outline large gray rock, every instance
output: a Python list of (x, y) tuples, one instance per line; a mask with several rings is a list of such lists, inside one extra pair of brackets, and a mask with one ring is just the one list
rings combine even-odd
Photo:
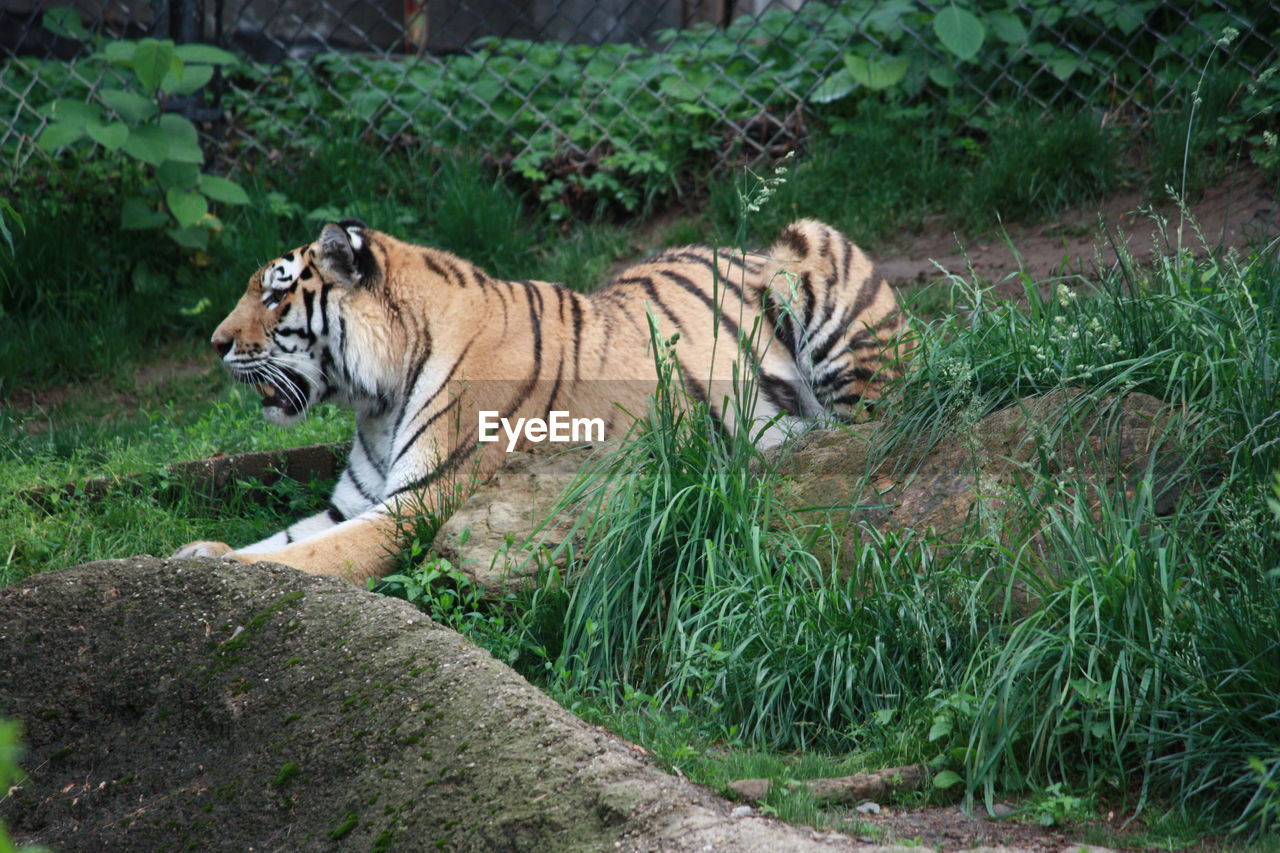
[(372, 595), (338, 579), (310, 576), (277, 565), (137, 557), (38, 575), (0, 592), (0, 714), (19, 718), (25, 727), (27, 782), (0, 803), (0, 814), (19, 843), (43, 843), (65, 851), (188, 849), (209, 850), (456, 850), (711, 850), (758, 851), (856, 849), (846, 837), (815, 840), (811, 833), (757, 817), (732, 818), (727, 803), (646, 764), (626, 743), (571, 716), (491, 656), (397, 600)]

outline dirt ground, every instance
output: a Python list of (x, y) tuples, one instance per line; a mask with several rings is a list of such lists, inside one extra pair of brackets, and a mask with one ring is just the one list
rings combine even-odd
[[(958, 806), (944, 806), (910, 810), (884, 807), (879, 815), (853, 815), (862, 825), (872, 827), (877, 833), (874, 840), (881, 844), (919, 845), (925, 849), (947, 852), (979, 848), (1004, 848), (1031, 853), (1074, 853), (1082, 847), (1094, 853), (1114, 849), (1091, 846), (1085, 843), (1083, 829), (1076, 827), (1043, 827), (1033, 822), (1021, 822), (1012, 818), (990, 819), (981, 805), (970, 815)], [(872, 839), (872, 835), (854, 835), (857, 840), (865, 842)]]
[(1033, 225), (1009, 223), (1004, 230), (965, 239), (937, 223), (876, 250), (878, 267), (894, 286), (904, 287), (943, 278), (943, 270), (962, 275), (970, 270), (995, 285), (997, 293), (1006, 298), (1019, 298), (1024, 292), (1016, 272), (1023, 268), (1035, 282), (1079, 274), (1090, 276), (1116, 265), (1119, 248), (1139, 263), (1149, 262), (1155, 253), (1179, 247), (1198, 253), (1234, 248), (1238, 250), (1280, 236), (1280, 207), (1277, 203), (1275, 183), (1249, 167), (1227, 175), (1188, 207), (1189, 217), (1171, 200), (1152, 206), (1145, 205), (1140, 191), (1129, 191), (1112, 197), (1101, 205), (1089, 204), (1073, 208), (1045, 223)]

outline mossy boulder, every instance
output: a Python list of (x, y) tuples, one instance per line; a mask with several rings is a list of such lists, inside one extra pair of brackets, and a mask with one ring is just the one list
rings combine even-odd
[(852, 849), (848, 838), (817, 842), (807, 832), (758, 817), (733, 818), (728, 803), (648, 765), (627, 743), (575, 718), (488, 654), (404, 603), (276, 565), (137, 557), (38, 575), (0, 592), (0, 713), (24, 723), (29, 779), (0, 805), (0, 814), (19, 843), (42, 843), (64, 851), (193, 849), (208, 850), (488, 850), (787, 850)]

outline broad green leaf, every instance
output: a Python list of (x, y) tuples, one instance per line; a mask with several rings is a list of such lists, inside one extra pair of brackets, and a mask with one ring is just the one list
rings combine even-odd
[(101, 119), (102, 111), (100, 105), (74, 100), (60, 99), (45, 104), (39, 111), (52, 119), (71, 125), (81, 125), (91, 122), (96, 122)]
[(928, 740), (932, 742), (948, 735), (953, 731), (953, 725), (949, 717), (937, 717), (934, 721), (928, 734)]
[(190, 226), (201, 220), (208, 211), (208, 204), (206, 198), (199, 192), (190, 190), (170, 189), (165, 194), (166, 203), (178, 222), (180, 226)]
[(84, 126), (56, 121), (44, 128), (37, 138), (37, 145), (47, 152), (54, 152), (80, 139), (84, 134)]
[(136, 42), (124, 40), (107, 42), (100, 52), (94, 54), (94, 58), (104, 58), (109, 61), (120, 64), (126, 64), (132, 61), (137, 46)]
[(941, 789), (948, 788), (963, 781), (963, 777), (954, 771), (950, 770), (944, 770), (935, 775), (933, 782), (934, 786)]
[(186, 163), (202, 163), (204, 158), (199, 143), (198, 133), (194, 125), (184, 117), (171, 113), (160, 116), (159, 127), (168, 139), (168, 158)]
[(977, 53), (985, 40), (985, 30), (982, 24), (972, 13), (954, 6), (950, 6), (936, 15), (933, 22), (934, 32), (945, 47), (962, 60), (971, 60)]
[(234, 65), (240, 61), (236, 55), (215, 46), (203, 44), (183, 44), (176, 48), (177, 55), (186, 63), (222, 65)]
[(941, 65), (932, 65), (928, 71), (928, 77), (934, 84), (942, 88), (948, 89), (953, 87), (959, 83), (959, 77), (951, 68)]
[[(183, 83), (187, 76), (185, 63), (175, 54), (171, 58), (169, 68), (160, 81), (159, 86), (160, 90), (167, 93), (175, 92)], [(209, 66), (199, 66), (205, 68)]]
[(206, 85), (212, 77), (214, 72), (214, 67), (210, 65), (186, 65), (180, 77), (167, 76), (162, 83), (163, 90), (183, 95), (189, 95)]
[(228, 204), (243, 205), (249, 203), (249, 199), (244, 189), (238, 184), (228, 179), (211, 175), (202, 175), (200, 182), (200, 189), (210, 199)]
[(148, 124), (133, 128), (122, 147), (126, 154), (136, 159), (154, 166), (160, 166), (165, 160), (169, 159), (170, 145), (169, 137), (157, 126)]
[(856, 88), (857, 83), (847, 68), (841, 67), (821, 82), (811, 94), (809, 100), (814, 103), (823, 104), (834, 102), (845, 97)]
[(136, 197), (129, 197), (124, 200), (121, 211), (121, 227), (125, 230), (147, 230), (161, 227), (170, 221), (166, 213), (154, 209), (143, 199)]
[(985, 19), (993, 35), (998, 39), (1008, 44), (1025, 44), (1029, 33), (1020, 19), (1013, 13), (1002, 11), (996, 11), (987, 14)]
[(659, 89), (665, 94), (682, 101), (695, 101), (700, 97), (701, 91), (681, 77), (671, 76), (663, 80)]
[(167, 229), (166, 234), (179, 245), (185, 248), (196, 250), (204, 250), (208, 248), (209, 242), (209, 234), (207, 230), (194, 226), (175, 229)]
[(73, 7), (67, 6), (49, 10), (45, 12), (41, 20), (42, 26), (51, 33), (65, 38), (83, 41), (87, 40), (92, 36), (82, 23), (78, 10)]
[(1139, 4), (1127, 3), (1118, 3), (1114, 11), (1114, 16), (1109, 22), (1118, 28), (1128, 37), (1145, 24), (1145, 8)]
[(1063, 82), (1067, 80), (1083, 65), (1083, 58), (1063, 52), (1054, 55), (1046, 61), (1046, 65), (1052, 74)]
[(174, 48), (171, 42), (152, 39), (144, 39), (137, 43), (131, 63), (137, 80), (144, 91), (153, 92), (159, 88), (166, 75), (170, 73), (172, 62), (175, 58)]
[(147, 120), (155, 115), (158, 111), (157, 105), (151, 100), (129, 91), (118, 89), (104, 89), (98, 95), (106, 105), (117, 113), (125, 121), (136, 124)]
[(175, 113), (166, 113), (160, 117), (159, 126), (169, 135), (176, 140), (192, 144), (198, 144), (198, 132), (194, 124), (184, 117)]
[(331, 222), (339, 221), (345, 217), (343, 212), (339, 210), (336, 206), (331, 204), (327, 205), (323, 205), (314, 209), (305, 216), (305, 219), (309, 220)]
[(845, 54), (845, 65), (851, 76), (860, 84), (868, 88), (879, 91), (892, 87), (902, 80), (911, 64), (908, 58), (887, 56), (874, 59)]
[(157, 168), (156, 177), (161, 186), (166, 190), (174, 189), (187, 190), (195, 188), (200, 182), (201, 178), (199, 168), (196, 164), (179, 162), (172, 160), (167, 160)]
[(129, 127), (122, 122), (117, 121), (106, 124), (91, 122), (85, 124), (85, 130), (89, 137), (109, 151), (115, 151), (121, 148), (126, 141), (129, 134)]

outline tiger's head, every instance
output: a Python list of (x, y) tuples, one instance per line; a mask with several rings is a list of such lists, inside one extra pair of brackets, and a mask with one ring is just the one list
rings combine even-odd
[(266, 264), (253, 275), (241, 299), (213, 333), (211, 343), (234, 380), (254, 386), (262, 397), (262, 413), (268, 421), (287, 427), (299, 422), (308, 408), (339, 390), (340, 381), (333, 375), (334, 353), (332, 345), (339, 334), (336, 303), (347, 292), (362, 285), (378, 271), (369, 249), (365, 225), (357, 219), (327, 224), (317, 240)]

